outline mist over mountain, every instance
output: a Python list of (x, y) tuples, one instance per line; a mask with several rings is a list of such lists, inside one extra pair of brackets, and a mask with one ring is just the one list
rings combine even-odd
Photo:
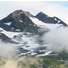
[(40, 21), (44, 22), (42, 23), (53, 24), (64, 24), (62, 25), (67, 26), (67, 24), (63, 22), (63, 21), (56, 17), (50, 17), (42, 12), (40, 12), (35, 16), (33, 15), (29, 12), (28, 12), (21, 10), (18, 10), (14, 11), (14, 12), (10, 14), (6, 17), (1, 20), (0, 21), (0, 27), (1, 27), (6, 30), (9, 31), (15, 31), (15, 29), (18, 29), (22, 31), (26, 28), (30, 28), (30, 27), (35, 29), (35, 28), (39, 27), (34, 21), (30, 19), (31, 16), (32, 19), (36, 18)]
[(55, 17), (50, 17), (42, 12), (39, 12), (36, 16), (38, 19), (46, 23), (51, 23), (55, 24), (57, 23), (60, 24), (64, 24), (62, 25), (67, 26), (67, 24), (65, 23), (57, 17), (53, 16)]
[[(67, 24), (64, 22), (62, 22), (64, 21), (55, 16), (54, 17), (50, 17), (42, 12), (40, 12), (35, 16), (30, 13), (31, 12), (21, 10), (17, 10), (13, 12), (6, 17), (1, 20), (0, 21), (0, 38), (2, 41), (7, 43), (16, 45), (16, 46), (19, 51), (18, 56), (22, 56), (26, 55), (29, 56), (27, 55), (38, 56), (45, 56), (50, 54), (55, 50), (52, 50), (53, 45), (52, 47), (47, 45), (49, 45), (49, 44), (55, 40), (56, 42), (58, 45), (58, 47), (60, 43), (62, 43), (61, 41), (59, 44), (56, 40), (57, 39), (53, 39), (57, 36), (57, 38), (59, 38), (58, 41), (60, 41), (60, 39), (62, 36), (59, 36), (59, 35), (60, 34), (64, 32), (62, 32), (61, 33), (62, 29), (60, 32), (59, 31), (63, 26), (64, 31), (65, 33), (66, 32), (64, 28), (65, 28), (67, 27), (68, 29)], [(57, 33), (56, 34), (50, 33), (51, 31), (55, 31), (53, 30), (58, 30), (54, 33)], [(51, 46), (52, 44), (56, 46), (57, 46), (57, 45), (52, 43)], [(68, 35), (67, 34), (63, 34), (66, 35), (64, 38)], [(60, 49), (63, 50), (64, 50), (64, 48)], [(53, 36), (55, 37), (53, 38), (52, 38)], [(62, 44), (61, 45), (62, 48)], [(56, 48), (58, 49), (60, 48)]]

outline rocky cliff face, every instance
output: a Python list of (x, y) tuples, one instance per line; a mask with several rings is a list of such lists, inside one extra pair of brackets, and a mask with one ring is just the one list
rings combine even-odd
[[(20, 31), (22, 31), (27, 28), (31, 28), (29, 27), (34, 28), (33, 26), (34, 24), (32, 20), (31, 21), (29, 17), (35, 17), (33, 15), (28, 12), (26, 12), (21, 10), (17, 10), (15, 11), (9, 15), (5, 18), (1, 20), (0, 27), (1, 27), (6, 30), (11, 31), (17, 31), (15, 30)], [(7, 24), (11, 23), (10, 24), (10, 25)]]
[(43, 40), (41, 39), (43, 34), (49, 32), (50, 30), (54, 30), (64, 26), (67, 26), (67, 24), (63, 22), (63, 21), (56, 17), (50, 17), (47, 15), (41, 12), (39, 13), (35, 16), (33, 15), (29, 12), (24, 11), (20, 10), (18, 10), (14, 11), (14, 12), (10, 14), (6, 17), (4, 19), (0, 20), (0, 39), (6, 42), (10, 42), (11, 43), (16, 44), (16, 45), (19, 49), (21, 51), (19, 55), (20, 56), (26, 55), (41, 56), (49, 55), (49, 54), (53, 52), (51, 51), (46, 50), (47, 45), (43, 43)]
[(56, 17), (50, 17), (42, 12), (39, 13), (35, 16), (33, 15), (29, 12), (28, 12), (21, 10), (18, 10), (14, 11), (14, 12), (10, 14), (6, 17), (4, 19), (0, 20), (0, 27), (1, 27), (6, 30), (9, 31), (23, 31), (27, 29), (29, 32), (29, 30), (33, 31), (33, 29), (36, 33), (38, 28), (38, 26), (29, 18), (31, 17), (32, 18), (36, 18), (43, 22), (43, 23), (54, 24), (64, 24), (62, 25), (67, 26), (67, 24), (63, 22), (63, 21)]
[(46, 23), (51, 23), (56, 24), (56, 23), (60, 24), (64, 24), (62, 25), (67, 26), (67, 24), (63, 22), (63, 21), (56, 17), (50, 17), (47, 15), (41, 12), (37, 14), (36, 17), (37, 18), (42, 21)]

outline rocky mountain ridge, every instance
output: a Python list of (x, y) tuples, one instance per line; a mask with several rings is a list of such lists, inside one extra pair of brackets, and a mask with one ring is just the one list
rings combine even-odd
[(67, 24), (63, 22), (63, 21), (56, 17), (50, 17), (42, 12), (39, 13), (35, 16), (33, 15), (29, 12), (28, 12), (21, 10), (18, 10), (14, 11), (14, 12), (10, 14), (6, 17), (4, 19), (0, 20), (0, 27), (1, 27), (6, 30), (9, 31), (22, 31), (26, 28), (28, 27), (29, 29), (30, 27), (36, 29), (34, 28), (38, 28), (37, 24), (34, 23), (30, 18), (31, 16), (32, 19), (36, 18), (44, 23), (51, 24), (61, 24), (65, 26), (67, 26)]

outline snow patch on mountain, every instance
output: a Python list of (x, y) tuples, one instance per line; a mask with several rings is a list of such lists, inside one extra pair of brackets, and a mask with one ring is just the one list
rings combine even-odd
[(58, 28), (64, 24), (48, 24), (43, 22), (38, 19), (33, 17), (34, 18), (30, 17), (31, 20), (38, 26), (42, 28), (44, 27), (45, 28), (49, 28), (50, 30)]
[(24, 21), (20, 20), (18, 21), (22, 22)]
[(20, 32), (13, 32), (7, 31), (1, 28), (0, 29), (1, 33), (5, 34), (7, 37), (12, 38), (16, 35), (20, 34)]
[[(34, 56), (32, 55), (41, 56), (45, 56), (50, 53), (51, 53), (51, 52), (44, 49), (42, 48), (45, 48), (49, 45), (42, 45), (44, 44), (40, 45), (37, 41), (38, 36), (39, 37), (38, 35), (33, 35), (32, 37), (31, 33), (27, 32), (27, 36), (25, 33), (26, 32), (15, 32), (5, 31), (4, 29), (0, 28), (1, 32), (0, 33), (2, 33), (6, 35), (7, 37), (11, 38), (11, 40), (19, 44), (15, 44), (17, 45), (15, 46), (19, 48), (23, 50), (22, 51), (20, 54), (17, 55), (20, 56), (26, 55), (30, 55)], [(24, 53), (23, 51), (24, 49), (25, 51)], [(41, 49), (40, 50), (40, 48), (41, 48)], [(36, 50), (37, 50), (37, 51), (36, 52)], [(42, 52), (43, 52), (43, 53), (42, 54)], [(38, 54), (39, 53), (41, 54)]]
[(12, 22), (6, 22), (8, 23), (3, 23), (6, 25), (10, 26)]
[(40, 56), (46, 56), (50, 54), (51, 53), (53, 52), (51, 51), (47, 51), (46, 53), (37, 55), (37, 57)]

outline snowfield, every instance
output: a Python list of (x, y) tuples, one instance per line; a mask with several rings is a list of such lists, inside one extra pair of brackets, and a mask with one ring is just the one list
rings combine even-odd
[(34, 18), (30, 17), (31, 20), (38, 26), (42, 28), (44, 27), (45, 28), (49, 28), (51, 30), (58, 28), (64, 24), (48, 24), (43, 22), (38, 19), (33, 17)]
[(6, 25), (10, 26), (12, 22), (6, 22), (8, 23), (3, 23)]
[[(31, 33), (27, 32), (27, 34), (23, 33), (25, 32), (15, 32), (7, 31), (1, 28), (0, 29), (0, 33), (2, 33), (6, 35), (8, 37), (15, 42), (19, 43), (16, 45), (16, 46), (21, 49), (22, 49), (22, 52), (17, 56), (30, 55), (34, 56), (34, 55), (38, 57), (39, 56), (45, 56), (50, 54), (51, 52), (52, 54), (52, 51), (48, 51), (45, 49), (42, 48), (46, 48), (48, 45), (41, 44), (43, 45), (40, 46), (38, 42), (36, 42), (37, 37), (38, 39), (38, 35), (35, 35), (31, 36)], [(29, 18), (34, 22), (35, 26), (36, 25), (41, 28), (47, 29), (45, 28), (47, 28), (51, 30), (57, 29), (58, 28), (62, 26), (62, 24), (58, 24), (59, 22), (56, 24), (48, 24), (43, 22), (36, 18), (32, 17)], [(10, 26), (11, 24), (11, 22), (7, 23), (4, 24)], [(22, 22), (24, 21), (20, 20), (18, 21)], [(42, 49), (42, 50), (40, 49), (41, 47)], [(20, 31), (19, 28), (18, 30)], [(23, 51), (24, 49), (24, 53)], [(56, 20), (56, 19), (55, 18), (55, 20)], [(39, 55), (39, 53), (40, 53), (40, 54)]]
[[(42, 54), (37, 55), (39, 54), (35, 52), (36, 49), (40, 47), (42, 48), (43, 47), (47, 47), (49, 45), (42, 45), (40, 46), (37, 42), (36, 44), (36, 40), (38, 36), (37, 35), (31, 36), (29, 38), (30, 33), (27, 33), (27, 35), (24, 34), (24, 32), (15, 32), (5, 31), (4, 29), (0, 28), (0, 32), (1, 30), (0, 34), (1, 33), (5, 34), (7, 37), (11, 38), (12, 41), (13, 39), (13, 41), (18, 43), (16, 46), (19, 48), (26, 50), (27, 50), (27, 52), (23, 52), (18, 55), (18, 56), (29, 55), (35, 56), (33, 55), (40, 56), (45, 56), (49, 54), (50, 53), (52, 52), (45, 50), (37, 50), (40, 52), (44, 52), (46, 53)], [(13, 37), (16, 36), (16, 38)]]
[(7, 37), (12, 38), (16, 35), (20, 34), (20, 32), (15, 32), (7, 31), (1, 28), (0, 27), (1, 33), (2, 33), (6, 35)]

